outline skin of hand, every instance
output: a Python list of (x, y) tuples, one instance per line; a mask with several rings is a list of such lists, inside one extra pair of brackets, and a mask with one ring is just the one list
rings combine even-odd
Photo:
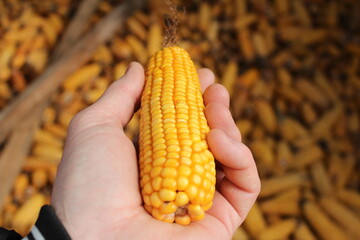
[(236, 126), (229, 110), (229, 95), (226, 89), (220, 84), (214, 84), (214, 75), (209, 69), (202, 69), (198, 71), (204, 98), (205, 112), (211, 130), (207, 135), (208, 144), (217, 161), (217, 189), (213, 202), (213, 206), (207, 211), (204, 219), (186, 226), (171, 224), (156, 220), (149, 215), (143, 208), (139, 187), (138, 160), (134, 146), (130, 139), (126, 136), (123, 129), (133, 116), (135, 110), (139, 109), (141, 93), (144, 85), (144, 68), (138, 63), (132, 62), (125, 75), (111, 85), (97, 102), (75, 115), (69, 126), (64, 152), (59, 166), (52, 193), (51, 204), (71, 237), (75, 239), (212, 239), (220, 240), (231, 239), (236, 229), (244, 220), (257, 197), (260, 190), (260, 182), (253, 156), (248, 148), (241, 141), (241, 134)]

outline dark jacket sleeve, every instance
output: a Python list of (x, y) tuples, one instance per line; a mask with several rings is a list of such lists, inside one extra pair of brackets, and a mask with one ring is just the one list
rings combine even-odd
[(27, 240), (72, 240), (64, 227), (56, 215), (54, 210), (50, 205), (46, 205), (41, 208), (38, 219), (28, 235), (24, 237), (21, 236), (14, 231), (11, 231), (0, 228), (0, 240), (18, 240), (22, 239)]
[(0, 228), (0, 240), (17, 240), (22, 238), (23, 237), (14, 231), (12, 229), (11, 231), (9, 230), (3, 229), (5, 228)]

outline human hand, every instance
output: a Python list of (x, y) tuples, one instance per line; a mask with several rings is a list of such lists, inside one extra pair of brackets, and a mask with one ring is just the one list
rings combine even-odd
[(171, 224), (156, 220), (144, 210), (139, 188), (138, 163), (136, 152), (131, 140), (127, 138), (123, 129), (130, 120), (138, 106), (140, 97), (144, 84), (144, 68), (138, 63), (131, 63), (125, 75), (113, 83), (96, 103), (78, 113), (71, 122), (62, 159), (59, 165), (51, 200), (51, 204), (70, 235), (74, 239), (230, 239), (238, 226), (242, 223), (253, 204), (260, 190), (260, 182), (253, 157), (250, 151), (241, 141), (241, 135), (233, 120), (229, 108), (229, 94), (223, 86), (214, 83), (214, 75), (210, 70), (202, 69), (198, 71), (202, 89), (204, 93), (205, 113), (211, 130), (207, 136), (208, 144), (217, 161), (217, 189), (213, 202), (213, 206), (207, 211), (204, 219), (186, 226)]

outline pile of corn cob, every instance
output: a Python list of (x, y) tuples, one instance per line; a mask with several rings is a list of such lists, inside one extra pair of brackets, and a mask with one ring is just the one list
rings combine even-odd
[[(226, 86), (231, 95), (231, 109), (244, 141), (251, 149), (256, 160), (262, 182), (262, 188), (259, 198), (244, 223), (234, 235), (234, 239), (360, 239), (360, 178), (359, 172), (360, 146), (360, 71), (360, 27), (359, 14), (360, 5), (357, 0), (337, 1), (313, 0), (253, 0), (222, 0), (218, 1), (195, 1), (186, 5), (186, 14), (180, 14), (179, 45), (187, 50), (197, 67), (208, 67), (214, 71), (218, 81)], [(66, 79), (43, 115), (41, 127), (37, 130), (31, 151), (0, 214), (0, 225), (11, 228), (25, 234), (36, 218), (41, 205), (48, 202), (57, 164), (60, 159), (67, 126), (74, 114), (95, 101), (104, 91), (110, 83), (123, 74), (129, 61), (135, 60), (145, 64), (150, 56), (160, 49), (163, 33), (162, 14), (167, 8), (159, 1), (150, 1), (148, 7), (127, 20), (126, 27), (108, 42), (98, 48), (91, 60)], [(61, 32), (65, 20), (61, 17), (67, 10), (66, 1), (49, 1), (59, 7), (54, 11), (45, 8), (25, 14), (25, 3), (16, 0), (13, 8), (18, 14), (0, 15), (0, 41), (8, 45), (0, 45), (0, 69), (7, 69), (0, 72), (0, 108), (30, 83), (34, 75), (27, 65), (39, 73), (44, 69), (47, 59), (38, 60), (37, 56), (48, 56)], [(33, 41), (45, 42), (38, 48), (24, 41), (25, 37), (18, 33), (32, 24), (38, 26)], [(40, 20), (54, 15), (61, 21), (55, 36), (47, 33)], [(136, 144), (138, 140), (139, 115), (135, 115), (125, 131)], [(102, 1), (93, 17), (94, 22), (104, 13), (114, 8), (109, 2)], [(18, 23), (20, 14), (36, 19), (26, 24)], [(18, 75), (24, 76), (23, 85), (19, 84)], [(0, 4), (1, 11), (7, 11), (4, 5)]]
[[(35, 1), (31, 2), (11, 1), (0, 1), (0, 67), (1, 71), (0, 76), (0, 110), (9, 102), (11, 98), (19, 94), (31, 83), (34, 78), (42, 72), (48, 61), (50, 53), (63, 29), (64, 23), (63, 17), (67, 12), (68, 1), (65, 0), (41, 5)], [(49, 11), (53, 5), (58, 7), (56, 12)]]

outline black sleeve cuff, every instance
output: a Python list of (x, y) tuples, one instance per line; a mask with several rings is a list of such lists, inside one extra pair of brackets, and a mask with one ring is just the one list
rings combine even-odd
[(3, 228), (0, 228), (0, 240), (19, 240), (23, 237), (17, 233), (13, 230), (10, 231)]
[(34, 240), (42, 239), (49, 240), (47, 239), (56, 240), (71, 240), (70, 236), (69, 235), (59, 219), (58, 218), (54, 210), (51, 206), (47, 205), (46, 205), (42, 207), (40, 211), (39, 216), (36, 222), (28, 236), (22, 239), (36, 239)]

